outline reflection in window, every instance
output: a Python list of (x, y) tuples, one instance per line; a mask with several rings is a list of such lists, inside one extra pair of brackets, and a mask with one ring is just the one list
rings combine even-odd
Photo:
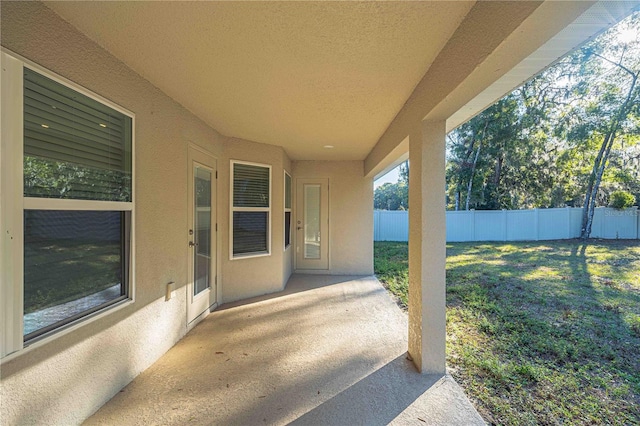
[(24, 210), (24, 334), (26, 339), (39, 335), (110, 304), (126, 298), (128, 272), (124, 261), (129, 249), (128, 241), (123, 238), (129, 215), (118, 211), (78, 211)]

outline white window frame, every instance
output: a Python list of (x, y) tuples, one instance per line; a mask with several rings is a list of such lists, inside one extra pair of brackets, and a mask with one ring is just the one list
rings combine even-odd
[[(48, 342), (134, 303), (135, 297), (135, 114), (110, 101), (31, 61), (2, 47), (1, 90), (2, 94), (1, 117), (0, 174), (0, 298), (0, 357), (4, 363)], [(131, 118), (132, 131), (131, 140), (132, 147), (131, 202), (23, 197), (23, 144), (24, 124), (23, 119), (24, 85), (23, 68), (28, 68), (77, 92), (103, 104)], [(54, 329), (25, 343), (23, 334), (24, 302), (24, 210), (47, 210), (123, 211), (130, 213), (129, 234), (129, 258), (122, 261), (128, 262), (128, 279), (127, 298)]]
[[(292, 230), (293, 224), (292, 209), (291, 207), (293, 204), (293, 183), (291, 175), (284, 169), (283, 195), (284, 193), (283, 200), (284, 213), (283, 216), (283, 227), (286, 231), (286, 213), (290, 213), (289, 239), (289, 245), (286, 244), (286, 237), (284, 242), (284, 251), (286, 252), (292, 244)], [(289, 177), (290, 182), (289, 193), (290, 191), (289, 197), (291, 205), (289, 208), (286, 205), (287, 190), (286, 183), (287, 177)]]
[[(272, 214), (271, 210), (272, 206), (272, 166), (268, 164), (257, 163), (237, 160), (230, 160), (230, 211), (229, 220), (230, 224), (229, 229), (229, 260), (235, 260), (271, 256), (272, 228)], [(234, 164), (240, 164), (260, 167), (269, 169), (269, 207), (234, 207)], [(234, 233), (233, 212), (267, 212), (267, 251), (243, 254), (239, 255), (234, 255), (233, 251)]]

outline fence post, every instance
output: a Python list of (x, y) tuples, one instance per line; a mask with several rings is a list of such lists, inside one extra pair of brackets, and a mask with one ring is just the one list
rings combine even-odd
[(534, 211), (534, 222), (535, 236), (535, 240), (538, 241), (540, 240), (540, 235), (539, 237), (540, 232), (539, 223), (539, 212), (538, 208), (535, 208)]
[(472, 212), (471, 216), (472, 224), (472, 237), (471, 241), (476, 241), (476, 234), (475, 230), (476, 226), (475, 221), (476, 223), (475, 213), (475, 209), (472, 209), (471, 212)]
[(503, 241), (507, 241), (508, 232), (507, 227), (507, 211), (506, 209), (502, 209), (503, 229), (503, 234), (504, 238)]

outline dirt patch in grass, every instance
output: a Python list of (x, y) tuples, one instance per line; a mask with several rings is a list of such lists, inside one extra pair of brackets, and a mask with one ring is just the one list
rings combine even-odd
[[(451, 373), (461, 385), (486, 421), (493, 424), (640, 424), (640, 245), (638, 241), (592, 241), (586, 244), (579, 240), (511, 243), (460, 243), (447, 245), (447, 362)], [(377, 276), (406, 305), (408, 286), (407, 243), (376, 242), (375, 247), (375, 267)]]

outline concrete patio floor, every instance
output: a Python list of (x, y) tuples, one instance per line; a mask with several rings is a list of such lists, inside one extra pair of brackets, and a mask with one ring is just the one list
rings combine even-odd
[(381, 425), (390, 424), (471, 425), (485, 424), (453, 378), (420, 375), (406, 358), (407, 338), (407, 317), (398, 307), (375, 277), (358, 277), (307, 275), (294, 275), (283, 292), (225, 305), (208, 316), (157, 362), (137, 378), (85, 422), (89, 425), (210, 424), (233, 425)]

